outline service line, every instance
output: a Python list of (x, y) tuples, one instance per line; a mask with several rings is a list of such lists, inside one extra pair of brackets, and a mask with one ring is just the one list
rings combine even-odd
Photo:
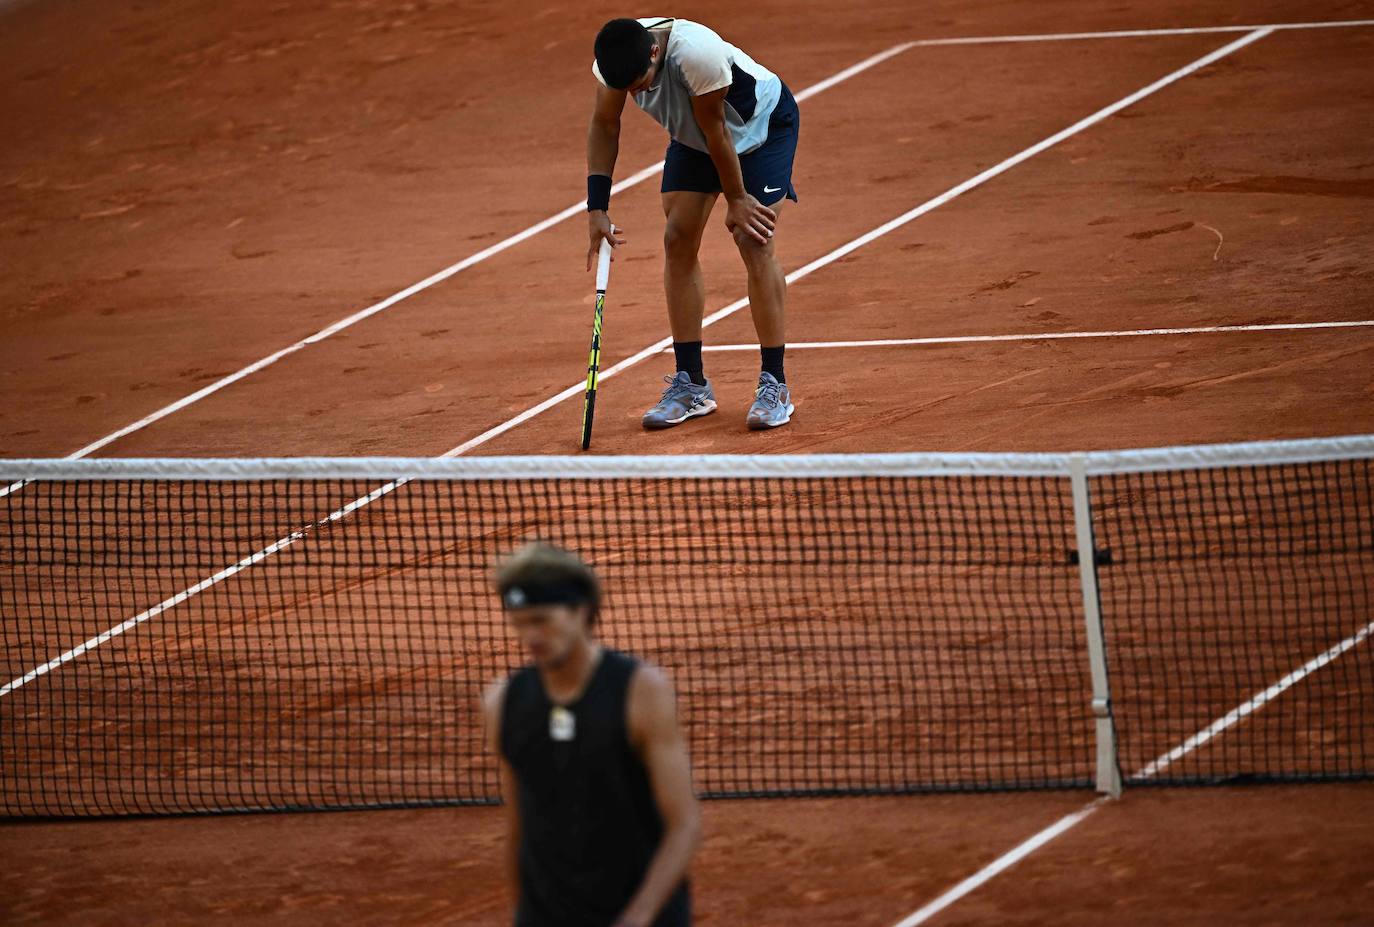
[[(803, 349), (858, 348), (999, 342), (1193, 335), (1194, 334), (1266, 332), (1335, 329), (1374, 327), (1374, 319), (1330, 322), (1249, 324), (1108, 331), (1020, 333), (990, 335), (941, 336), (917, 338), (814, 342), (788, 342), (787, 350)], [(758, 351), (758, 344), (705, 345), (702, 351), (713, 352)]]
[(1280, 31), (1337, 28), (1354, 28), (1374, 26), (1374, 19), (1353, 20), (1200, 27), (1190, 27), (1033, 34), (941, 38), (917, 40), (912, 43), (915, 47), (934, 47), (945, 46), (1097, 40), (1120, 38), (1140, 38), (1249, 32), (1260, 30)]

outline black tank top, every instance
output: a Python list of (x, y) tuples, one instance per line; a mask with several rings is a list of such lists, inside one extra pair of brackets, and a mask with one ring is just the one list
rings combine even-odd
[[(629, 740), (626, 718), (628, 687), (639, 661), (606, 648), (582, 696), (556, 713), (535, 666), (517, 671), (508, 681), (502, 715), (500, 746), (517, 779), (521, 837), (519, 851), (520, 893), (515, 923), (519, 927), (605, 927), (612, 924), (637, 891), (663, 835), (663, 824), (654, 801), (647, 773)], [(688, 886), (684, 883), (668, 900), (652, 927), (684, 927), (690, 922)]]

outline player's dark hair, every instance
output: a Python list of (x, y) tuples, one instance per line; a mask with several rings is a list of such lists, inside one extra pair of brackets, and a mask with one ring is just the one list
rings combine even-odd
[(597, 65), (603, 79), (613, 89), (624, 90), (643, 76), (650, 67), (653, 39), (648, 29), (634, 19), (620, 18), (607, 22), (597, 35), (594, 48)]
[(516, 602), (528, 598), (531, 603), (551, 602), (584, 604), (589, 607), (588, 626), (596, 626), (602, 598), (602, 584), (593, 569), (574, 553), (545, 542), (535, 542), (522, 547), (499, 564), (495, 576), (498, 592), (508, 607), (520, 607), (511, 600), (513, 590), (521, 590)]

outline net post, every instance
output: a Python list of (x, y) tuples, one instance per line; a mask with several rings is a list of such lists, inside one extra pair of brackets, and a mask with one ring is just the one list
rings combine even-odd
[(1082, 455), (1071, 455), (1070, 471), (1080, 578), (1093, 694), (1092, 707), (1095, 724), (1096, 756), (1096, 791), (1118, 798), (1121, 791), (1121, 778), (1117, 756), (1116, 733), (1111, 701), (1097, 574), (1097, 556), (1091, 516), (1091, 506), (1086, 468), (1086, 458)]

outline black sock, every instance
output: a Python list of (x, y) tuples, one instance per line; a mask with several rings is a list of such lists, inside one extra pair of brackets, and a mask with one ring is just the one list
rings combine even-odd
[(689, 374), (692, 382), (697, 386), (705, 385), (706, 381), (703, 371), (702, 354), (703, 341), (685, 342), (678, 342), (674, 341), (673, 346), (676, 359), (676, 367), (678, 371), (684, 371)]
[(785, 383), (784, 361), (785, 345), (774, 347), (761, 347), (762, 363), (762, 370), (772, 375), (780, 383)]

